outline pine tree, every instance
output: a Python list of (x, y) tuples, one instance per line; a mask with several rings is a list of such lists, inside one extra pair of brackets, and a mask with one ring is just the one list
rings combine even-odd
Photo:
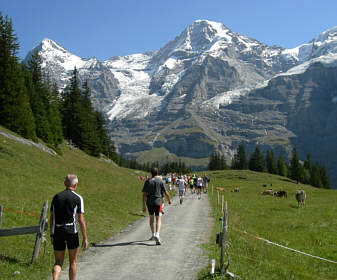
[(277, 169), (275, 160), (274, 156), (274, 152), (268, 150), (266, 154), (266, 161), (267, 171), (272, 174), (277, 174)]
[(63, 125), (63, 132), (66, 139), (71, 140), (73, 144), (80, 148), (81, 146), (81, 112), (82, 102), (81, 93), (77, 76), (77, 70), (75, 66), (71, 80), (69, 88), (68, 86), (63, 93), (63, 100), (64, 102), (62, 115), (63, 115), (62, 121)]
[(323, 186), (321, 179), (320, 169), (317, 163), (312, 166), (310, 177), (310, 184), (315, 187), (320, 188), (324, 187)]
[(264, 162), (264, 157), (262, 153), (260, 151), (258, 147), (257, 146), (255, 150), (252, 154), (249, 160), (249, 169), (253, 171), (262, 172), (263, 172), (265, 167)]
[(278, 174), (277, 172), (277, 174), (281, 176), (287, 176), (287, 166), (285, 165), (282, 157), (281, 154), (280, 154), (278, 158), (277, 169)]
[(29, 99), (25, 85), (23, 73), (19, 64), (17, 54), (19, 47), (16, 36), (14, 33), (11, 20), (6, 15), (5, 19), (0, 12), (0, 124), (25, 137), (36, 140), (34, 118), (30, 106)]
[(247, 160), (244, 146), (245, 145), (241, 144), (237, 147), (237, 150), (232, 160), (231, 168), (234, 169), (239, 170), (243, 170), (248, 168)]
[(226, 161), (225, 162), (225, 157), (220, 155), (219, 152), (214, 151), (211, 155), (209, 164), (208, 166), (209, 170), (223, 170), (227, 168)]
[(59, 92), (55, 83), (50, 91), (48, 114), (48, 118), (49, 124), (51, 130), (52, 138), (52, 142), (53, 146), (57, 148), (59, 144), (61, 144), (63, 140), (62, 123), (62, 119), (60, 111), (60, 107)]
[(33, 86), (30, 89), (30, 104), (34, 115), (36, 127), (36, 133), (38, 137), (47, 143), (53, 144), (53, 135), (50, 125), (48, 117), (49, 105), (49, 93), (47, 88), (42, 79), (42, 71), (41, 67), (42, 61), (37, 51), (33, 55), (28, 63), (28, 67), (31, 73)]
[(310, 173), (311, 171), (313, 163), (312, 165), (312, 163), (311, 156), (308, 152), (306, 160), (304, 161), (304, 165), (303, 165), (305, 169), (307, 169)]
[(328, 189), (332, 188), (331, 187), (330, 182), (327, 171), (326, 167), (324, 165), (320, 167), (320, 176), (322, 184), (322, 187)]
[(300, 162), (298, 156), (296, 149), (295, 147), (292, 152), (292, 157), (289, 168), (289, 177), (292, 179), (297, 181), (298, 182), (303, 182), (304, 180), (304, 171), (303, 167)]

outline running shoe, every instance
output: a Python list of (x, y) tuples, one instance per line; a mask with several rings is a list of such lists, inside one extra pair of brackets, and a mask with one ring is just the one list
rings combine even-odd
[(154, 236), (154, 240), (156, 241), (156, 245), (161, 245), (161, 240), (160, 242), (159, 234)]

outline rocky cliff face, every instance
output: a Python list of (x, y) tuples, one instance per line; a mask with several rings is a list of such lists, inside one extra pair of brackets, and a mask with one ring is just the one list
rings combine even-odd
[(255, 40), (233, 32), (221, 23), (199, 20), (188, 27), (179, 35), (158, 51), (121, 57), (113, 57), (102, 63), (95, 58), (82, 59), (70, 53), (49, 39), (45, 39), (35, 50), (39, 51), (44, 63), (43, 70), (62, 88), (67, 84), (73, 68), (77, 67), (80, 81), (87, 80), (92, 90), (92, 97), (94, 105), (104, 112), (109, 122), (109, 129), (121, 154), (144, 161), (182, 158), (192, 165), (201, 166), (207, 164), (209, 155), (215, 150), (219, 150), (230, 159), (238, 143), (245, 142), (248, 152), (259, 145), (264, 149), (272, 149), (287, 155), (295, 146), (303, 159), (310, 152), (314, 160), (327, 164), (332, 178), (337, 178), (337, 164), (331, 155), (336, 149), (336, 117), (337, 95), (336, 91), (337, 43), (337, 28), (330, 29), (308, 43), (293, 49), (285, 49), (281, 47), (270, 47)]

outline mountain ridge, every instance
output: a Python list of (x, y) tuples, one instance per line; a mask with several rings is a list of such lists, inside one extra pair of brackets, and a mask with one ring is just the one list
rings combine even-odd
[[(121, 57), (115, 56), (101, 62), (94, 58), (82, 59), (68, 52), (64, 53), (60, 48), (46, 48), (41, 53), (45, 73), (52, 73), (51, 80), (56, 82), (61, 89), (66, 85), (75, 63), (78, 70), (80, 82), (87, 80), (92, 92), (93, 105), (104, 113), (109, 121), (108, 127), (119, 151), (124, 156), (141, 159), (153, 149), (162, 147), (175, 156), (207, 159), (211, 151), (218, 150), (230, 159), (238, 143), (244, 142), (249, 149), (257, 144), (264, 145), (265, 149), (273, 148), (287, 156), (293, 147), (297, 147), (302, 157), (311, 150), (306, 151), (296, 139), (302, 138), (292, 127), (287, 126), (289, 119), (288, 113), (279, 109), (287, 106), (291, 99), (296, 98), (290, 94), (295, 91), (310, 108), (316, 101), (310, 99), (315, 89), (310, 87), (323, 87), (323, 83), (310, 83), (308, 78), (304, 87), (297, 81), (299, 77), (307, 77), (307, 72), (330, 80), (333, 75), (326, 72), (334, 72), (337, 65), (337, 26), (325, 31), (309, 42), (289, 50), (279, 46), (269, 46), (258, 41), (233, 32), (221, 23), (204, 20), (197, 20), (159, 50), (140, 54), (133, 54)], [(283, 100), (277, 100), (256, 96), (256, 92), (263, 95), (263, 92), (280, 92), (280, 96), (284, 96)], [(247, 114), (244, 108), (265, 108), (266, 112)], [(337, 96), (332, 89), (328, 89), (333, 104)], [(299, 94), (303, 88), (307, 90), (307, 95)], [(337, 177), (337, 170), (331, 166), (330, 168)], [(315, 114), (320, 114), (319, 108), (315, 108)], [(306, 119), (301, 125), (306, 126)], [(278, 102), (285, 105), (274, 105)], [(274, 86), (274, 90), (266, 90)], [(269, 115), (268, 120), (263, 114)], [(292, 118), (298, 117), (293, 113)], [(276, 107), (276, 111), (269, 110)]]

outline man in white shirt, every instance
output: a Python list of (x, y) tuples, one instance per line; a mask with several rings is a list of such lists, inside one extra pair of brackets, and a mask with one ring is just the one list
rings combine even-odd
[(182, 177), (179, 177), (178, 182), (178, 186), (179, 194), (180, 204), (182, 204), (184, 197), (185, 192), (186, 182)]

